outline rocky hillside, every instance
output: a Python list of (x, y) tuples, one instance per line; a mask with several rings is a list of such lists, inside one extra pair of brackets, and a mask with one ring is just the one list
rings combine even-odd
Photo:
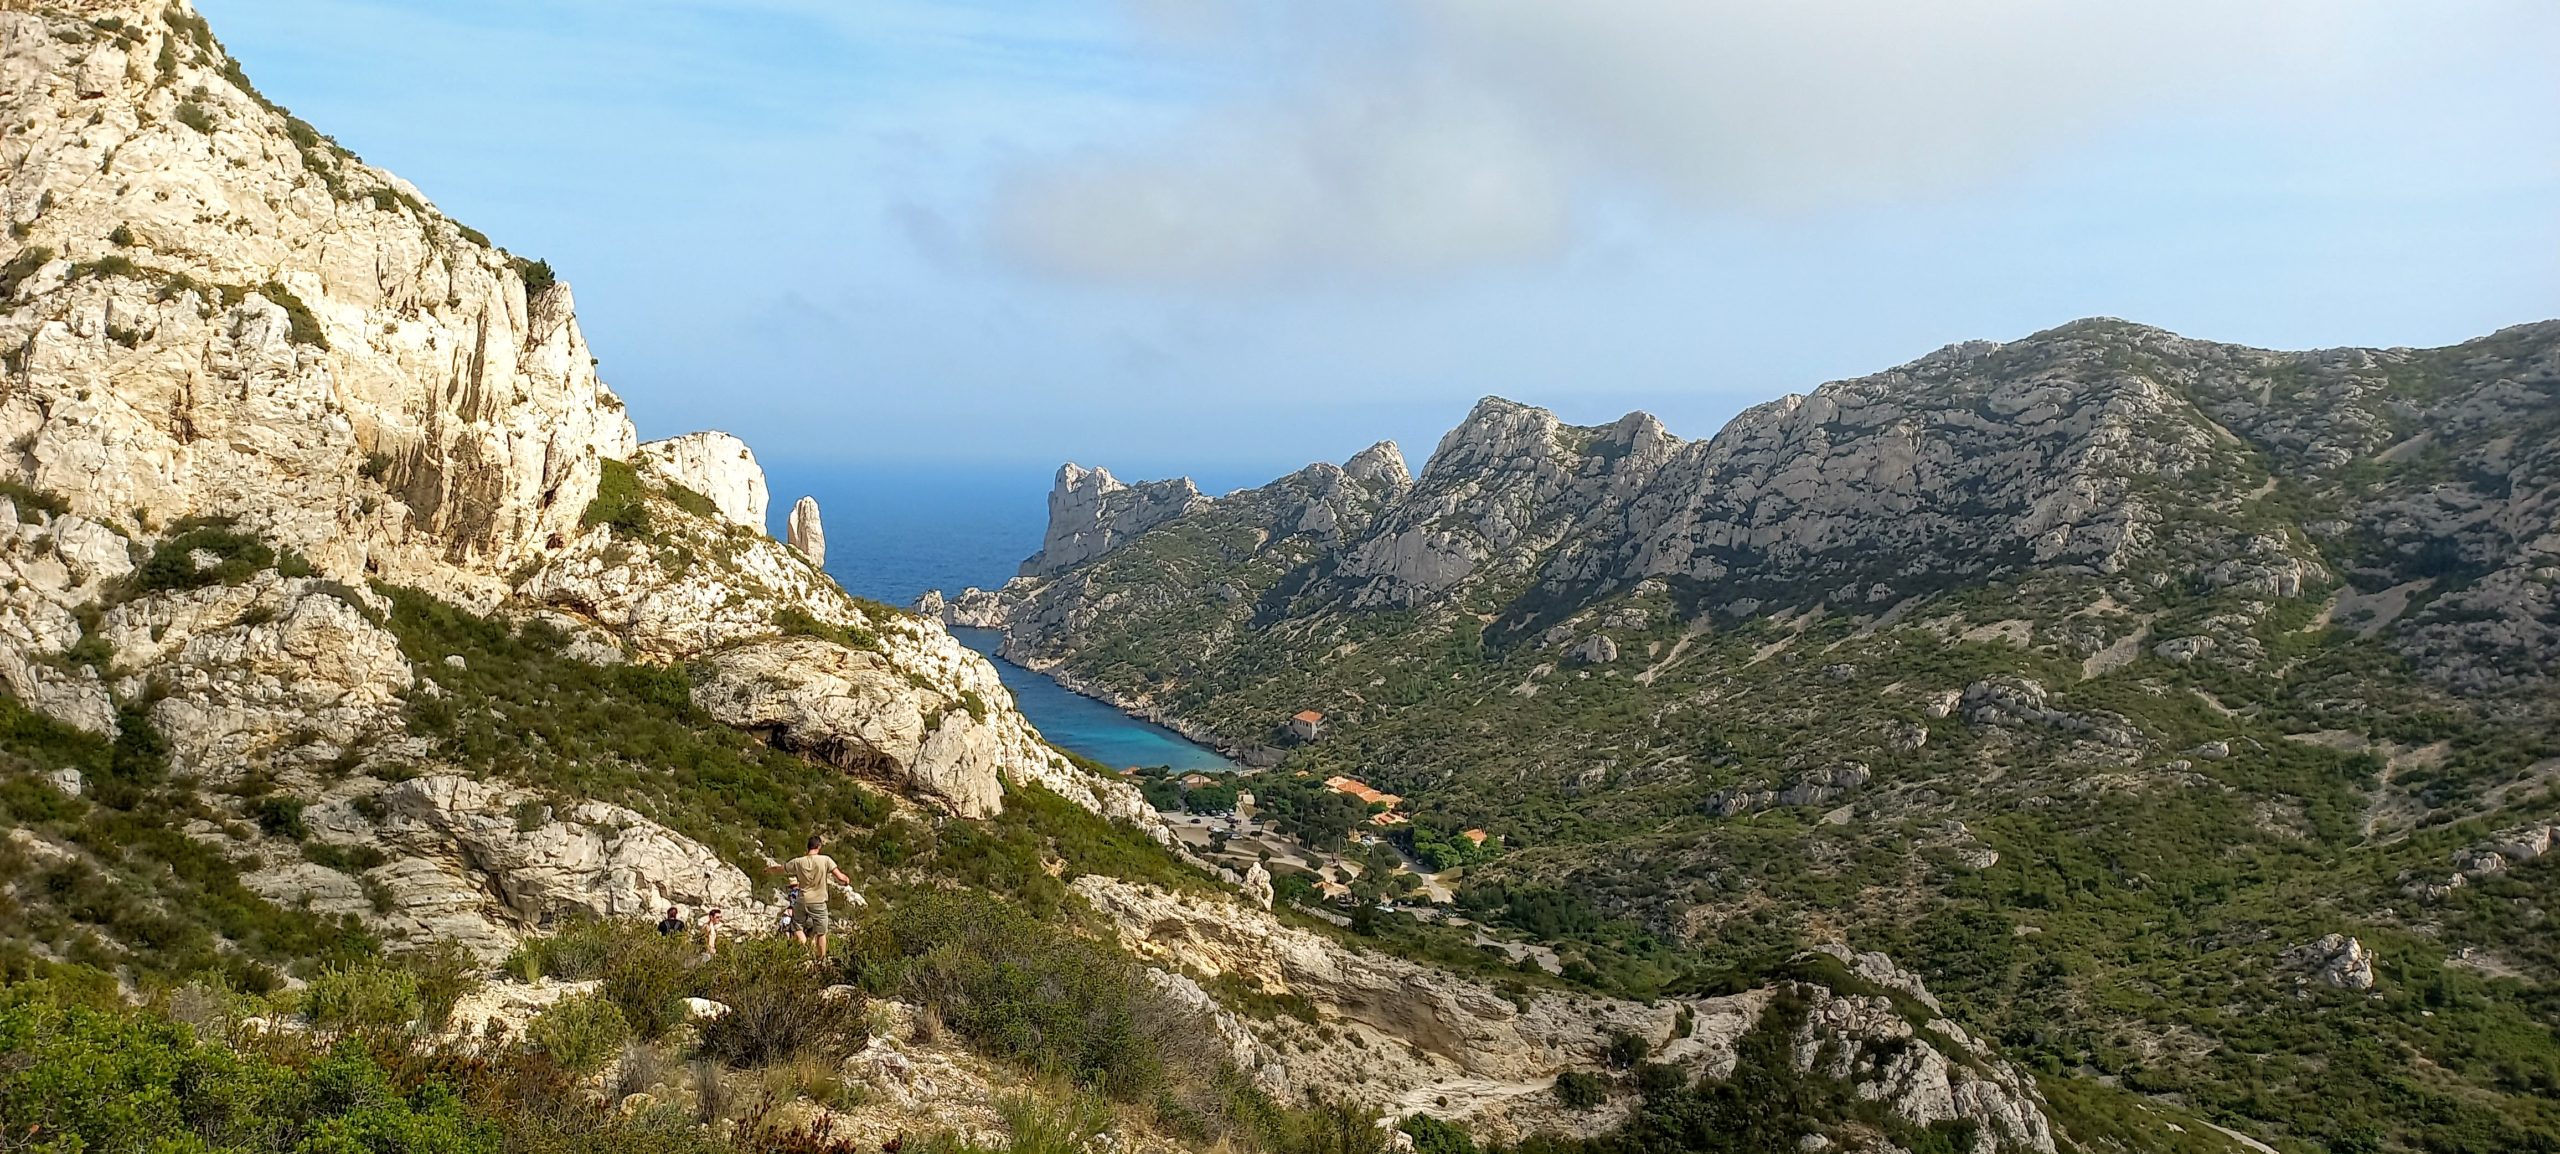
[[(143, 1138), (213, 1148), (871, 1150), (913, 1134), (921, 1149), (1226, 1149), (1375, 1154), (1409, 1141), (1466, 1154), (1476, 1133), (1623, 1150), (1615, 1136), (1681, 1126), (1763, 1146), (2054, 1151), (2065, 1144), (2033, 1079), (1941, 1014), (1922, 985), (1878, 956), (1804, 954), (1668, 1001), (1610, 998), (1502, 967), (1455, 931), (1367, 940), (1169, 847), (1159, 818), (1131, 785), (1075, 767), (1024, 721), (989, 665), (928, 618), (852, 598), (825, 575), (817, 505), (802, 497), (781, 543), (764, 528), (773, 494), (747, 445), (711, 431), (641, 445), (580, 335), (571, 291), (546, 263), (508, 253), (258, 93), (186, 0), (23, 0), (1, 6), (0, 426), (0, 1050), (0, 1131), (53, 1148), (127, 1148)], [(1404, 462), (1387, 446), (1241, 500), (1070, 474), (1037, 572), (1071, 575), (1211, 513), (1283, 520), (1309, 555), (1360, 539), (1409, 495)], [(837, 896), (839, 954), (821, 966), (765, 933), (777, 912), (764, 868), (818, 832), (863, 889)], [(665, 907), (725, 910), (733, 937), (716, 957), (645, 924)], [(2170, 1135), (2174, 1111), (2144, 1116), (2134, 1133)]]
[[(1074, 772), (1017, 714), (991, 668), (930, 622), (848, 597), (808, 558), (765, 535), (766, 482), (747, 446), (716, 432), (642, 445), (581, 337), (570, 287), (542, 263), (510, 254), (259, 94), (188, 7), (139, 2), (18, 6), (0, 14), (0, 150), (6, 161), (0, 450), (1, 686), (41, 719), (101, 740), (156, 743), (208, 828), (247, 831), (229, 850), (268, 863), (243, 875), (252, 892), (353, 917), (375, 932), (461, 939), (501, 953), (519, 928), (565, 908), (627, 914), (668, 902), (744, 906), (763, 851), (722, 856), (672, 828), (673, 806), (564, 800), (530, 823), (506, 815), (560, 790), (570, 770), (529, 752), (470, 767), (420, 718), (509, 706), (460, 697), (469, 659), (416, 635), (406, 611), (427, 603), (539, 633), (551, 649), (585, 664), (690, 668), (690, 710), (965, 817), (997, 812), (1005, 782), (1039, 782), (1115, 818), (1144, 819), (1133, 791)], [(243, 821), (269, 797), (304, 808), (293, 823)], [(355, 871), (305, 861), (311, 844), (362, 853)]]
[[(1256, 491), (1119, 507), (1070, 494), (1102, 473), (1063, 473), (1049, 549), (1003, 590), (962, 593), (943, 612), (1005, 627), (1008, 655), (1277, 767), (1253, 786), (1311, 838), (1340, 838), (1352, 819), (1318, 805), (1323, 777), (1345, 772), (1405, 798), (1418, 841), (1489, 829), (1509, 852), (1468, 869), (1459, 906), (1551, 939), (1588, 985), (1645, 995), (1766, 953), (1841, 942), (1914, 962), (1960, 1018), (2044, 1066), (2206, 1106), (2235, 1127), (2312, 1149), (2521, 1149), (2560, 1133), (2543, 1087), (2560, 1075), (2549, 1000), (2560, 966), (2543, 938), (2556, 872), (2516, 835), (2560, 816), (2560, 325), (2526, 325), (2452, 348), (2275, 352), (2197, 341), (2118, 321), (2092, 319), (2005, 344), (1974, 343), (1748, 410), (1707, 441), (1680, 441), (1643, 413), (1595, 428), (1489, 398), (1444, 438), (1419, 476), (1320, 465)], [(2353, 1086), (2327, 1072), (2367, 1035), (2389, 1040)], [(1326, 714), (1320, 741), (1302, 742), (1283, 723), (1308, 708)], [(1105, 551), (1063, 568), (1049, 557), (1063, 538)]]

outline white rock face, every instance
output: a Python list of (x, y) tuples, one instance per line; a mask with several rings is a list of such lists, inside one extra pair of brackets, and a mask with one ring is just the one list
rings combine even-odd
[(75, 515), (53, 516), (0, 496), (0, 686), (39, 713), (94, 734), (109, 735), (116, 731), (116, 707), (95, 663), (66, 668), (60, 657), (82, 640), (84, 633), (75, 609), (97, 598), (108, 583), (128, 575), (135, 566), (128, 541), (103, 525)]
[[(105, 737), (119, 731), (119, 705), (145, 705), (179, 775), (213, 791), (254, 777), (297, 802), (313, 839), (371, 867), (317, 865), (291, 841), (208, 820), (189, 830), (237, 859), (249, 888), (275, 902), (356, 917), (394, 944), (456, 943), (494, 959), (544, 915), (645, 916), (668, 905), (722, 905), (755, 923), (747, 876), (712, 851), (625, 808), (456, 775), (404, 716), (411, 702), (446, 692), (404, 655), (373, 580), (405, 585), (479, 613), (560, 631), (570, 656), (590, 662), (689, 661), (711, 670), (703, 698), (788, 745), (879, 775), (956, 814), (994, 814), (1006, 783), (1043, 786), (1099, 813), (1165, 833), (1134, 787), (1077, 772), (1022, 719), (988, 663), (931, 622), (859, 604), (828, 578), (815, 500), (794, 507), (788, 546), (767, 533), (770, 491), (750, 449), (726, 433), (698, 433), (638, 447), (620, 401), (597, 379), (569, 290), (546, 267), (514, 258), (252, 93), (182, 0), (50, 0), (0, 11), (0, 217), (0, 348), (11, 350), (0, 391), (0, 671), (0, 690), (51, 718)], [(186, 590), (164, 570), (141, 597), (118, 587), (172, 535), (210, 521), (277, 550), (264, 570)], [(607, 462), (633, 461), (647, 523), (583, 524)], [(485, 675), (457, 654), (418, 655), (434, 677)], [(810, 698), (730, 680), (760, 671), (795, 682)], [(199, 548), (188, 557), (199, 575), (225, 558)], [(207, 806), (238, 814), (240, 799), (208, 791)]]
[(329, 760), (358, 745), (404, 732), (400, 709), (416, 678), (395, 637), (374, 622), (391, 608), (373, 592), (319, 579), (282, 577), (270, 569), (242, 585), (155, 594), (107, 611), (102, 629), (123, 668), (140, 670), (116, 686), (120, 697), (139, 700), (152, 681), (164, 692), (151, 708), (151, 719), (169, 743), (172, 768), (218, 786), (235, 781), (254, 765), (285, 759)]
[[(1722, 998), (1665, 999), (1653, 1004), (1541, 991), (1522, 1009), (1486, 985), (1401, 959), (1355, 952), (1247, 906), (1186, 896), (1116, 879), (1086, 874), (1071, 887), (1116, 927), (1124, 945), (1153, 965), (1212, 976), (1233, 975), (1269, 993), (1307, 997), (1338, 1043), (1324, 1033), (1212, 1011), (1221, 1033), (1240, 1032), (1238, 1064), (1274, 1093), (1310, 1089), (1403, 1113), (1419, 1110), (1466, 1121), (1486, 1134), (1593, 1133), (1622, 1117), (1607, 1111), (1559, 1113), (1546, 1090), (1563, 1070), (1604, 1070), (1611, 1033), (1624, 1030), (1648, 1041), (1653, 1060), (1716, 1079), (1733, 1075), (1743, 1039), (1761, 1020), (1777, 991), (1764, 988)], [(1916, 1124), (1971, 1119), (1998, 1149), (2052, 1154), (2053, 1134), (2034, 1084), (1942, 1017), (1917, 1030), (1887, 998), (1842, 996), (1818, 985), (1796, 984), (1809, 1009), (1791, 1052), (1800, 1070), (1820, 1069)], [(1855, 972), (1935, 1005), (1919, 980), (1878, 954), (1843, 952)], [(1686, 1035), (1676, 1029), (1684, 1011), (1691, 1024)]]
[(1102, 555), (1147, 530), (1205, 505), (1207, 501), (1187, 477), (1128, 486), (1103, 469), (1087, 470), (1071, 463), (1061, 466), (1048, 499), (1049, 520), (1041, 551), (1022, 564), (1023, 575), (1053, 574)]
[(824, 567), (826, 554), (826, 542), (818, 503), (813, 496), (803, 496), (794, 504), (787, 523), (787, 538), (789, 545), (816, 566)]
[[(855, 773), (926, 792), (965, 817), (985, 816), (1001, 809), (998, 763), (1004, 754), (999, 740), (956, 699), (924, 698), (884, 656), (806, 637), (781, 637), (728, 649), (710, 657), (709, 676), (696, 687), (695, 703), (724, 722), (764, 734), (773, 744)], [(1018, 757), (1039, 755), (1025, 743), (1010, 751)]]
[(725, 432), (706, 431), (640, 445), (633, 460), (710, 499), (727, 520), (760, 532), (765, 531), (769, 494), (765, 475), (746, 443)]
[[(516, 262), (426, 204), (411, 187), (315, 138), (297, 143), (283, 116), (225, 76), (229, 59), (163, 20), (160, 0), (97, 0), (79, 5), (78, 21), (13, 8), (0, 14), (0, 108), (12, 122), (0, 208), (19, 233), (0, 246), (32, 271), (0, 307), (0, 344), (24, 353), (0, 407), (0, 467), (91, 520), (136, 532), (191, 516), (228, 515), (348, 581), (380, 575), (484, 610), (504, 594), (503, 577), (576, 528), (606, 458), (628, 458), (635, 442), (621, 405), (596, 377), (567, 286), (528, 281)], [(179, 104), (192, 102), (210, 131), (188, 126)], [(120, 33), (89, 21), (117, 17)]]
[(639, 918), (675, 905), (743, 910), (754, 908), (748, 876), (701, 846), (623, 807), (582, 801), (559, 813), (532, 794), (455, 776), (431, 776), (398, 783), (381, 794), (388, 813), (381, 835), (392, 841), (431, 845), (446, 841), (513, 919), (528, 926), (546, 914)]

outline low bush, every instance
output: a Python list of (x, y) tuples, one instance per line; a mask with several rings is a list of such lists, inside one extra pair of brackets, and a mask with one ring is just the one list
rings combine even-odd
[(482, 986), (478, 962), (468, 951), (453, 943), (448, 942), (431, 949), (407, 955), (399, 960), (416, 980), (419, 1020), (422, 1028), (430, 1032), (441, 1031), (446, 1027), (457, 1004)]
[(910, 895), (865, 927), (859, 941), (865, 979), (871, 988), (938, 1011), (943, 1021), (982, 1050), (1046, 1074), (1065, 1077), (1125, 1100), (1138, 1100), (1167, 1082), (1170, 1070), (1192, 1077), (1222, 1068), (1213, 1030), (1148, 984), (1135, 964), (1114, 949), (980, 894), (966, 891), (932, 891)]
[(617, 1006), (634, 1031), (643, 1039), (656, 1039), (685, 1020), (684, 998), (692, 995), (695, 978), (693, 971), (698, 956), (691, 940), (684, 936), (662, 936), (651, 929), (643, 936), (626, 936), (603, 964), (603, 995)]
[(632, 1037), (632, 1028), (612, 1001), (595, 994), (583, 994), (564, 998), (539, 1014), (526, 1026), (526, 1038), (532, 1045), (568, 1071), (581, 1075), (593, 1074), (617, 1054)]
[(1570, 1109), (1588, 1109), (1602, 1104), (1608, 1099), (1608, 1084), (1603, 1078), (1585, 1071), (1573, 1070), (1561, 1073), (1555, 1081), (1553, 1092), (1559, 1103)]
[[(127, 598), (153, 592), (187, 590), (210, 586), (243, 584), (258, 572), (277, 565), (277, 552), (254, 536), (237, 531), (230, 519), (187, 520), (172, 527), (173, 533), (155, 548), (150, 558), (128, 578), (123, 594)], [(200, 566), (198, 554), (204, 554), (210, 560)]]
[(762, 1066), (808, 1055), (841, 1059), (868, 1039), (867, 1016), (859, 992), (841, 991), (829, 997), (827, 971), (812, 968), (802, 946), (784, 939), (748, 939), (736, 943), (698, 971), (700, 995), (729, 1006), (729, 1012), (702, 1024), (700, 1052), (734, 1066)]
[(648, 535), (650, 524), (645, 501), (645, 491), (636, 470), (629, 462), (607, 459), (600, 462), (601, 470), (596, 492), (581, 516), (582, 527), (609, 526), (615, 534), (644, 538)]
[(337, 1034), (386, 1034), (404, 1032), (422, 1016), (418, 975), (401, 968), (374, 962), (329, 967), (309, 983), (301, 993), (302, 1012), (316, 1029)]
[(529, 980), (545, 976), (566, 981), (586, 981), (604, 977), (608, 963), (618, 948), (638, 940), (645, 927), (608, 920), (575, 920), (549, 936), (527, 937), (502, 967)]

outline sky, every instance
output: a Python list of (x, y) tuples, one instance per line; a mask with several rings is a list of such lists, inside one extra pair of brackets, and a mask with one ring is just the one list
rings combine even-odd
[(744, 436), (774, 471), (1039, 475), (1069, 459), (1135, 476), (1263, 477), (1394, 437), (1416, 465), (1477, 397), (1497, 393), (1593, 424), (1639, 407), (1700, 438), (1747, 405), (1902, 363), (1955, 340), (2015, 338), (2086, 315), (2118, 315), (2195, 336), (2275, 347), (2446, 344), (2560, 310), (2560, 5), (2544, 0), (1934, 0), (1041, 0), (196, 0), (263, 90), (516, 253), (547, 258), (576, 289), (585, 332), (646, 438), (716, 427)]

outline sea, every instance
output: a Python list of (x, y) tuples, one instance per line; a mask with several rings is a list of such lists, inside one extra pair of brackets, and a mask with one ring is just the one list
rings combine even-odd
[[(856, 595), (904, 607), (930, 588), (953, 594), (966, 587), (997, 588), (1016, 573), (1022, 560), (1038, 550), (1046, 522), (1046, 500), (1055, 467), (804, 466), (770, 461), (765, 463), (773, 496), (773, 528), (779, 536), (792, 503), (804, 494), (817, 497), (827, 540), (827, 568), (839, 583)], [(996, 656), (999, 638), (993, 631), (957, 629), (954, 637), (989, 657), (1022, 712), (1053, 744), (1112, 767), (1167, 767), (1177, 771), (1223, 772), (1236, 768), (1227, 758), (1166, 728), (1065, 689), (1049, 678)]]

